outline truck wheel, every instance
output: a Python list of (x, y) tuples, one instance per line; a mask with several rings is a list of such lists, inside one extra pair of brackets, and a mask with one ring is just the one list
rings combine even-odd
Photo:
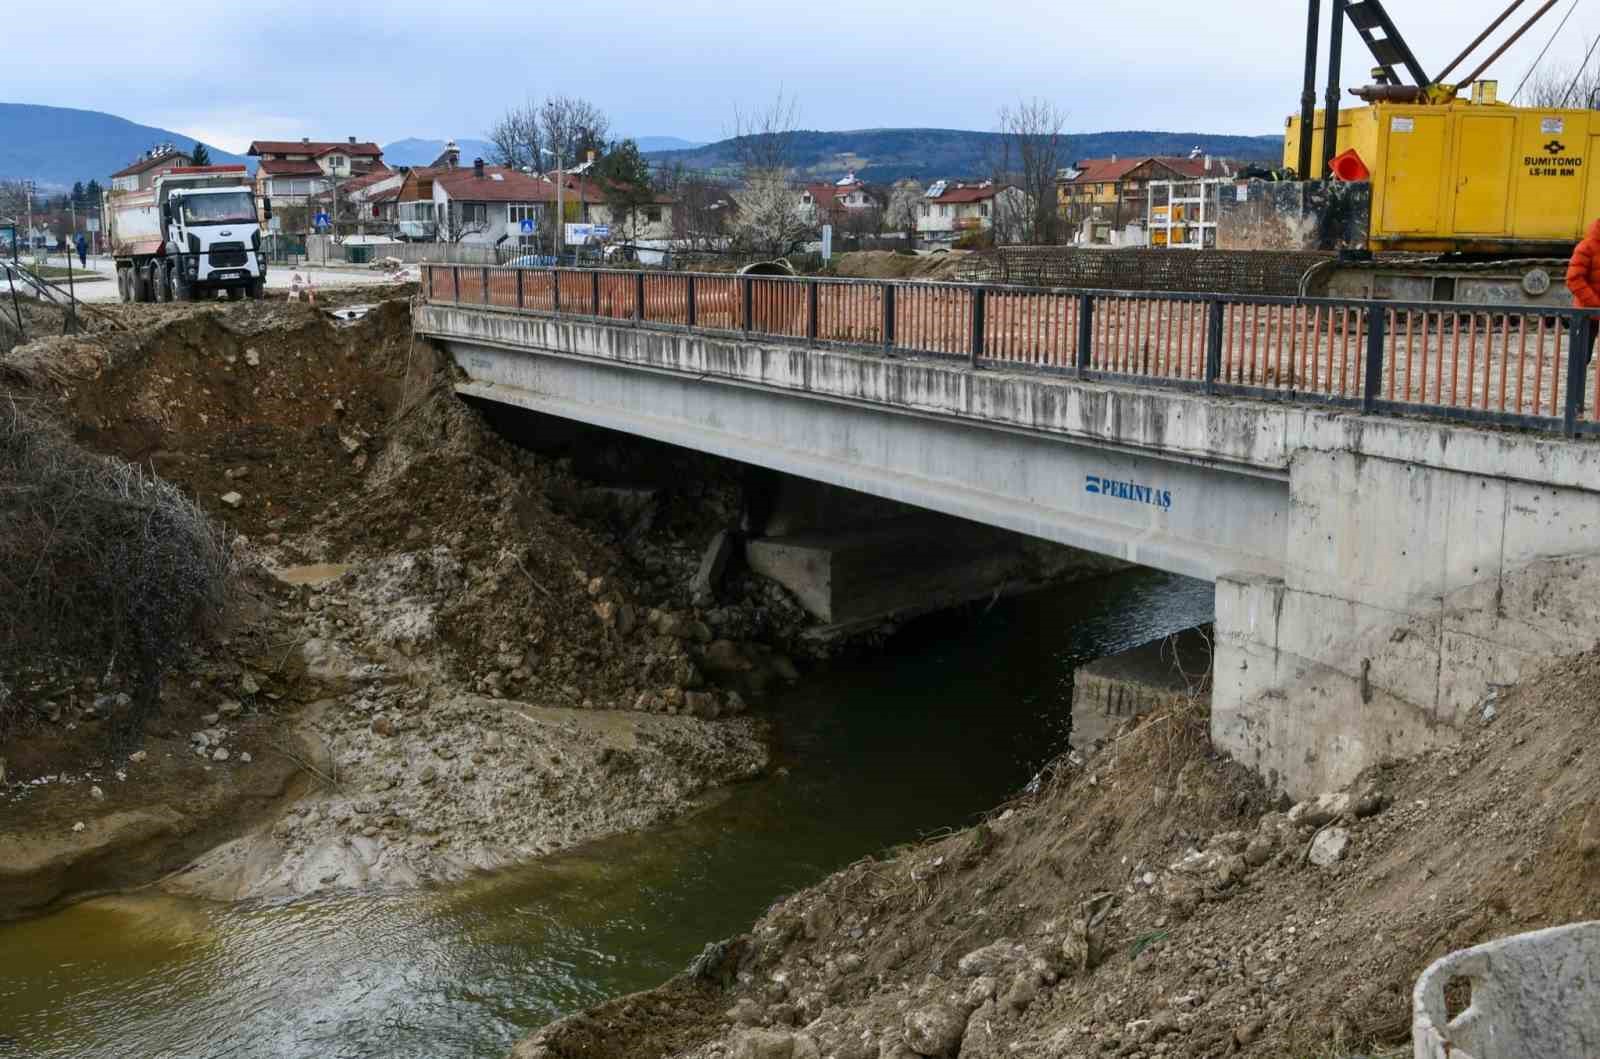
[(169, 303), (173, 301), (173, 278), (171, 270), (161, 263), (154, 266), (152, 279), (156, 292), (156, 300), (161, 303)]
[(131, 301), (131, 293), (129, 279), (129, 270), (120, 268), (116, 271), (119, 299), (120, 302), (125, 304)]
[(196, 292), (183, 273), (181, 264), (172, 271), (173, 295), (173, 300), (185, 302), (194, 301)]
[(265, 294), (265, 278), (263, 277), (251, 281), (248, 288), (249, 297), (253, 300), (260, 300), (264, 298)]
[(130, 268), (129, 282), (131, 287), (133, 301), (139, 303), (147, 303), (155, 300), (147, 269)]
[(242, 301), (245, 295), (245, 288), (236, 286), (226, 288), (227, 297), (229, 301)]

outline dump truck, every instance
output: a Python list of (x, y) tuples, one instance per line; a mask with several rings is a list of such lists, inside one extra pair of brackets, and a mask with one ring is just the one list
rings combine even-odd
[[(125, 302), (158, 302), (212, 298), (224, 291), (231, 300), (263, 297), (268, 266), (261, 248), (261, 227), (256, 200), (244, 165), (176, 167), (159, 175), (149, 189), (107, 191), (104, 206), (121, 299)], [(262, 218), (271, 219), (270, 199), (262, 202)]]

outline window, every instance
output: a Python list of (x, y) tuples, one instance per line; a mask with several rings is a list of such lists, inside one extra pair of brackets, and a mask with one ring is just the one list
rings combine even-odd
[(336, 169), (343, 168), (346, 163), (345, 156), (338, 154), (329, 155), (329, 163), (331, 168)]
[(986, 217), (990, 216), (990, 203), (981, 203), (979, 207), (979, 213), (981, 217)]
[(433, 221), (435, 205), (432, 201), (422, 200), (401, 202), (398, 207), (398, 216), (404, 220), (410, 220)]
[(921, 216), (928, 217), (931, 215), (931, 206), (927, 203), (921, 203), (920, 208)]
[(508, 205), (508, 223), (513, 227), (519, 227), (522, 220), (529, 220), (539, 223), (541, 207), (533, 204), (516, 203)]
[(940, 216), (945, 217), (950, 216), (951, 208), (949, 204), (941, 204), (940, 209)]
[(482, 225), (487, 223), (487, 204), (480, 202), (465, 202), (457, 204), (459, 220), (462, 225)]
[(646, 222), (650, 224), (657, 224), (661, 222), (662, 218), (662, 210), (660, 206), (648, 206), (644, 208), (644, 214)]

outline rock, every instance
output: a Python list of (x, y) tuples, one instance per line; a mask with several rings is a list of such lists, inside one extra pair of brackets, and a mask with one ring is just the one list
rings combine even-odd
[(421, 784), (431, 784), (437, 778), (437, 772), (434, 766), (430, 764), (423, 767), (418, 774), (418, 779)]
[(1255, 1018), (1234, 1029), (1233, 1038), (1236, 1045), (1242, 1048), (1253, 1043), (1261, 1036), (1266, 1024), (1265, 1019)]
[(609, 601), (602, 601), (592, 605), (593, 611), (602, 624), (613, 629), (617, 626), (617, 619), (618, 609), (617, 605)]
[(396, 733), (396, 726), (391, 718), (386, 715), (380, 715), (372, 719), (369, 727), (373, 734), (386, 738), (392, 738)]
[(1352, 799), (1348, 793), (1322, 793), (1314, 801), (1302, 802), (1291, 808), (1288, 814), (1289, 822), (1297, 826), (1321, 827), (1352, 811)]
[(632, 604), (622, 603), (616, 607), (615, 627), (619, 635), (623, 637), (629, 637), (637, 627), (638, 621), (636, 608)]
[(1580, 826), (1577, 842), (1578, 853), (1588, 860), (1600, 855), (1600, 806), (1591, 806), (1587, 811)]
[(1009, 988), (1001, 1002), (1006, 1007), (1018, 1013), (1025, 1011), (1037, 997), (1038, 987), (1030, 973), (1022, 972), (1015, 975)]
[(353, 456), (360, 452), (362, 448), (362, 443), (360, 439), (346, 435), (340, 433), (339, 438), (341, 445), (349, 455)]
[(236, 491), (231, 491), (221, 495), (220, 499), (222, 503), (232, 508), (237, 508), (242, 504), (243, 498), (242, 494)]
[(227, 761), (230, 755), (227, 749), (218, 747), (212, 755), (212, 760), (216, 762), (223, 762)]
[(1328, 867), (1343, 859), (1347, 853), (1351, 840), (1351, 834), (1343, 828), (1331, 827), (1318, 833), (1312, 842), (1309, 854), (1310, 863), (1320, 867)]
[(216, 726), (220, 720), (220, 715), (217, 713), (208, 713), (201, 716), (202, 722), (209, 727)]
[(85, 829), (85, 824), (80, 821), (73, 824), (72, 831), (75, 833), (82, 833)]
[(246, 364), (251, 367), (259, 367), (260, 363), (260, 356), (258, 351), (254, 347), (246, 349), (244, 356)]
[(252, 755), (248, 752), (242, 752), (239, 757), (239, 762), (243, 764), (250, 764), (253, 760)]
[(716, 602), (716, 592), (722, 580), (734, 548), (734, 537), (728, 530), (720, 530), (713, 537), (702, 556), (699, 567), (691, 582), (691, 592), (694, 603), (699, 607), (710, 607)]
[(97, 785), (91, 787), (89, 793), (92, 799), (99, 800), (103, 800), (105, 796), (104, 791)]
[(1273, 839), (1265, 835), (1259, 834), (1250, 841), (1242, 855), (1246, 864), (1252, 867), (1259, 867), (1267, 863), (1276, 852), (1277, 844)]
[(904, 1019), (903, 1042), (915, 1052), (931, 1057), (943, 1057), (953, 1055), (961, 1041), (966, 1029), (968, 1014), (964, 1009), (946, 1001), (941, 1001), (906, 1012)]
[(1391, 800), (1388, 795), (1374, 791), (1370, 791), (1361, 795), (1355, 802), (1354, 813), (1357, 819), (1366, 819), (1384, 812), (1391, 805)]
[(693, 716), (705, 719), (716, 719), (720, 714), (721, 710), (715, 694), (707, 692), (689, 691), (684, 697), (687, 711)]
[(741, 1031), (730, 1041), (729, 1059), (794, 1059), (794, 1034), (786, 1032), (760, 1029), (747, 1029)]
[(232, 718), (237, 716), (242, 712), (242, 705), (238, 702), (231, 699), (220, 704), (217, 709), (218, 715), (223, 718)]
[(730, 1020), (744, 1026), (758, 1026), (762, 1021), (763, 1012), (760, 1006), (750, 998), (740, 998), (726, 1014)]
[(192, 732), (189, 738), (191, 743), (203, 750), (209, 746), (210, 740), (204, 732)]
[(589, 580), (587, 584), (587, 589), (588, 595), (592, 598), (597, 599), (605, 593), (607, 586), (605, 579), (601, 577), (596, 577)]
[(246, 673), (241, 680), (240, 685), (240, 689), (243, 695), (248, 696), (253, 696), (259, 693), (261, 689), (258, 683), (251, 674)]
[(727, 693), (724, 705), (724, 713), (728, 715), (737, 715), (745, 712), (748, 708), (747, 704), (737, 691), (731, 691)]
[(133, 763), (141, 763), (145, 761), (148, 756), (147, 752), (143, 750), (133, 752), (129, 756), (129, 761)]
[(1027, 953), (1025, 946), (1009, 939), (1002, 939), (991, 944), (969, 952), (958, 960), (957, 967), (958, 973), (965, 977), (996, 976), (1008, 973), (1014, 965), (1026, 959)]

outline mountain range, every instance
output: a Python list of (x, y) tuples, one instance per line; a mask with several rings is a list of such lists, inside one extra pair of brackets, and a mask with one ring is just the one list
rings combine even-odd
[[(868, 182), (887, 183), (907, 177), (919, 180), (974, 178), (988, 175), (993, 169), (992, 157), (1003, 138), (994, 132), (929, 128), (884, 128), (834, 132), (798, 131), (792, 134), (788, 150), (789, 162), (803, 177), (830, 178), (852, 172)], [(1187, 132), (1115, 131), (1067, 135), (1060, 163), (1065, 166), (1084, 158), (1188, 155), (1195, 148), (1212, 155), (1248, 161), (1279, 161), (1284, 138), (1280, 135), (1246, 136)], [(654, 165), (730, 173), (738, 168), (740, 141), (728, 139), (697, 148), (648, 152), (647, 157)]]
[[(71, 186), (75, 182), (95, 178), (106, 184), (110, 174), (127, 166), (154, 145), (170, 142), (189, 152), (197, 141), (178, 132), (140, 124), (103, 112), (38, 105), (0, 102), (0, 179), (33, 179), (43, 188)], [(246, 163), (250, 160), (207, 144), (214, 164)]]
[[(44, 188), (70, 187), (73, 182), (97, 177), (102, 182), (155, 144), (169, 142), (190, 150), (196, 141), (178, 132), (140, 124), (98, 111), (0, 102), (0, 179), (34, 179)], [(1002, 137), (994, 132), (929, 128), (882, 128), (845, 131), (800, 131), (792, 134), (789, 161), (802, 178), (835, 178), (851, 171), (867, 181), (885, 183), (906, 177), (924, 181), (981, 177), (992, 172), (991, 158)], [(1186, 132), (1116, 131), (1068, 135), (1061, 165), (1092, 157), (1190, 154), (1192, 150), (1249, 161), (1275, 161), (1282, 155), (1282, 135), (1244, 136)], [(635, 140), (653, 165), (729, 173), (738, 170), (739, 140), (735, 138), (702, 145), (674, 137), (644, 136)], [(385, 161), (391, 165), (427, 165), (443, 152), (444, 140), (407, 138), (385, 146)], [(459, 138), (463, 161), (493, 157), (492, 145), (482, 139)], [(214, 162), (250, 164), (253, 160), (208, 145)]]

